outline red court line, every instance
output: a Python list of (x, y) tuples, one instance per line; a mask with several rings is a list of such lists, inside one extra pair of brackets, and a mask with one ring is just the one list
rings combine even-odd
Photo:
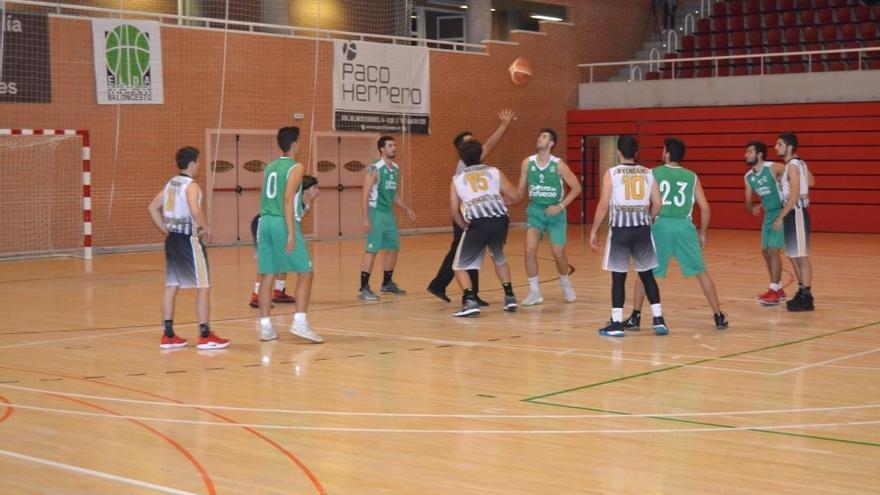
[[(210, 495), (217, 495), (216, 488), (208, 473), (195, 457), (185, 448), (173, 439), (152, 427), (140, 421), (129, 418), (124, 419), (143, 428), (163, 439), (181, 453), (193, 466), (200, 475)], [(49, 396), (74, 402), (117, 416), (122, 417), (123, 415), (117, 412), (89, 402), (74, 398), (54, 394), (50, 392), (43, 392)]]
[[(249, 427), (239, 426), (245, 431), (266, 442), (294, 463), (306, 476), (320, 495), (328, 495), (326, 490), (313, 472), (297, 457), (282, 446), (261, 433)], [(0, 369), (5, 369), (42, 374), (50, 376), (69, 378), (69, 379), (87, 382), (134, 392), (157, 398), (179, 404), (187, 404), (184, 402), (163, 396), (150, 392), (121, 385), (93, 380), (85, 380), (81, 378), (73, 376), (55, 373), (29, 369), (5, 366), (0, 366)], [(233, 424), (239, 424), (234, 420), (213, 411), (195, 407), (195, 409)]]
[(0, 402), (7, 404), (5, 412), (1, 418), (0, 416), (0, 424), (7, 419), (13, 414), (14, 408), (8, 400), (4, 396), (0, 396)]

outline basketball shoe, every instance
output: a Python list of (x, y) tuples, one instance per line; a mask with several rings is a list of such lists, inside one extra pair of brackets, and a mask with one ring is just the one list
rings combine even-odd
[(169, 337), (163, 334), (160, 344), (160, 348), (165, 349), (170, 349), (186, 347), (188, 343), (188, 341), (176, 335)]

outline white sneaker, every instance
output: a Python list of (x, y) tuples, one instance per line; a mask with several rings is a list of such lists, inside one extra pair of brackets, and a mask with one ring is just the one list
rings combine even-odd
[(540, 304), (543, 302), (543, 298), (540, 292), (530, 292), (528, 295), (521, 303), (522, 306), (531, 306)]
[(272, 327), (262, 327), (260, 334), (260, 341), (269, 341), (274, 340), (278, 338), (277, 334)]
[(324, 339), (313, 331), (309, 324), (307, 322), (303, 323), (298, 323), (294, 322), (290, 329), (290, 333), (296, 336), (315, 343), (323, 343)]
[(576, 302), (576, 295), (570, 283), (571, 282), (565, 283), (560, 283), (562, 289), (564, 301), (568, 303)]

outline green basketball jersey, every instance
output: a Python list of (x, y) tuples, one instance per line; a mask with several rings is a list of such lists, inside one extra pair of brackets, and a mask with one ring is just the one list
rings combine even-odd
[(531, 204), (547, 206), (559, 204), (562, 200), (564, 196), (563, 181), (558, 169), (560, 160), (558, 157), (551, 155), (547, 164), (542, 169), (538, 164), (537, 159), (537, 155), (531, 155), (528, 160), (527, 179), (529, 199)]
[(373, 174), (377, 174), (378, 178), (371, 189), (369, 200), (369, 207), (381, 211), (391, 212), (393, 206), (400, 180), (400, 172), (397, 164), (392, 162), (391, 167), (385, 164), (384, 160), (380, 159), (369, 166), (368, 173)]
[(695, 192), (697, 177), (695, 173), (685, 168), (678, 166), (672, 166), (664, 164), (653, 169), (654, 178), (658, 185), (662, 200), (662, 205), (659, 216), (670, 218), (691, 218), (695, 197)]
[[(268, 164), (264, 171), (264, 182), (261, 195), (260, 213), (261, 217), (266, 215), (284, 217), (284, 196), (288, 180), (294, 168), (300, 164), (290, 157), (281, 157)], [(302, 195), (301, 184), (294, 196), (294, 216), (297, 221), (301, 219), (302, 215), (301, 199)]]
[(760, 172), (756, 174), (752, 168), (745, 175), (745, 179), (750, 187), (761, 199), (762, 206), (765, 211), (777, 211), (783, 208), (781, 192), (771, 167), (771, 163), (765, 162)]

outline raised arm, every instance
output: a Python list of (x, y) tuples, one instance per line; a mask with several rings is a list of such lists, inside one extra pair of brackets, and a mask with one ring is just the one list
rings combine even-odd
[(483, 145), (483, 151), (481, 157), (481, 161), (484, 161), (500, 141), (512, 121), (516, 119), (515, 113), (509, 109), (503, 109), (498, 115), (501, 122), (495, 131), (486, 141)]

